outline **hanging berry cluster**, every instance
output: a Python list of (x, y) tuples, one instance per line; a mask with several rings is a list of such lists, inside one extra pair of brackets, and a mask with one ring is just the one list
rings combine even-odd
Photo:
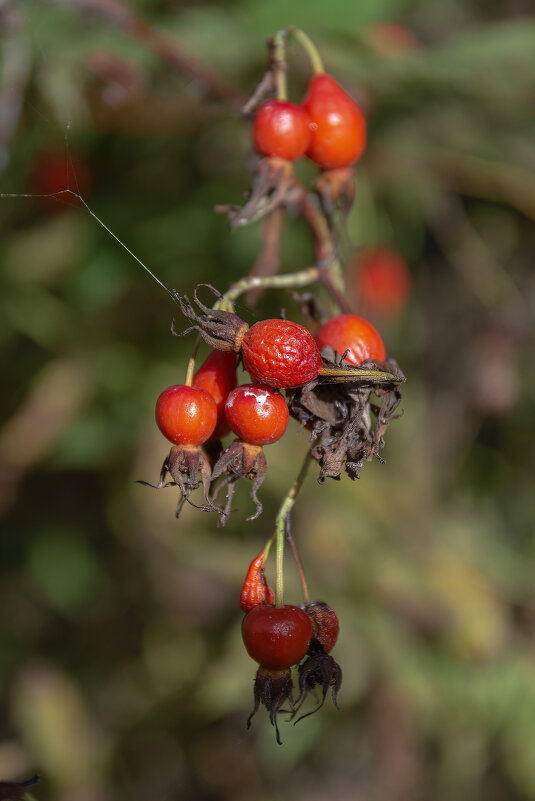
[[(321, 708), (330, 689), (335, 706), (343, 672), (330, 654), (338, 635), (338, 617), (326, 603), (310, 600), (304, 571), (290, 527), (290, 513), (311, 462), (318, 463), (320, 484), (327, 477), (339, 479), (343, 470), (353, 479), (358, 477), (364, 462), (379, 459), (388, 423), (394, 418), (401, 399), (400, 386), (405, 379), (396, 362), (387, 355), (380, 333), (348, 304), (334, 233), (336, 211), (350, 206), (353, 199), (353, 165), (363, 153), (367, 130), (361, 108), (324, 69), (314, 44), (301, 30), (293, 28), (276, 33), (269, 41), (270, 67), (244, 111), (254, 113), (253, 142), (260, 157), (255, 171), (252, 188), (244, 207), (217, 207), (228, 216), (232, 228), (263, 219), (264, 250), (249, 274), (222, 294), (209, 286), (217, 298), (212, 306), (204, 304), (195, 289), (192, 300), (175, 292), (181, 312), (191, 325), (177, 335), (198, 332), (184, 383), (164, 389), (156, 403), (156, 424), (173, 446), (163, 463), (157, 488), (176, 486), (179, 491), (177, 518), (185, 502), (218, 515), (220, 526), (228, 522), (236, 481), (249, 479), (255, 511), (247, 520), (255, 520), (263, 510), (257, 494), (268, 468), (263, 448), (282, 438), (291, 416), (310, 432), (303, 464), (276, 517), (274, 534), (249, 567), (239, 599), (243, 611), (242, 636), (247, 653), (259, 664), (254, 685), (254, 707), (247, 726), (261, 704), (265, 705), (279, 741), (278, 716), (284, 705), (291, 720), (298, 714), (311, 691), (320, 688), (318, 706), (299, 717), (298, 721)], [(300, 302), (306, 326), (286, 319), (264, 319), (250, 326), (234, 312), (234, 301), (241, 295), (276, 288), (296, 289), (313, 286), (326, 295), (328, 306), (313, 293), (293, 296)], [(281, 223), (287, 211), (303, 216), (315, 241), (316, 263), (297, 272), (278, 274)], [(304, 46), (314, 70), (301, 106), (286, 98), (286, 46), (290, 36)], [(302, 607), (284, 604), (284, 542), (289, 542), (301, 580), (304, 602)], [(305, 155), (321, 168), (312, 190), (303, 186), (293, 172), (293, 162)], [(276, 551), (276, 581), (274, 593), (265, 578), (265, 563), (273, 545)], [(213, 349), (195, 373), (195, 362), (201, 339)], [(237, 387), (236, 368), (241, 364), (251, 379)], [(203, 501), (195, 505), (190, 494), (202, 487)], [(236, 436), (226, 447), (221, 441), (231, 431)], [(297, 666), (297, 697), (291, 672)], [(277, 96), (262, 103), (265, 93)]]

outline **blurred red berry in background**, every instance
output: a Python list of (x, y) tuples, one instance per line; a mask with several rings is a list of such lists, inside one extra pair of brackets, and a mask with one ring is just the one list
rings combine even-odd
[(401, 313), (406, 306), (410, 297), (412, 288), (412, 279), (408, 266), (401, 256), (393, 249), (386, 247), (377, 247), (363, 253), (354, 264), (350, 277), (350, 282), (352, 286), (357, 306), (365, 313), (376, 313), (388, 316), (395, 316)]

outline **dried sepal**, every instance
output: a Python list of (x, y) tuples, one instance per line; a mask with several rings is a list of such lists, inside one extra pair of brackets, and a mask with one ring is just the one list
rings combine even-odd
[(300, 710), (309, 692), (313, 691), (315, 687), (321, 687), (322, 693), (320, 702), (313, 710), (299, 717), (295, 723), (317, 712), (324, 704), (328, 691), (332, 689), (332, 699), (334, 705), (338, 710), (337, 697), (342, 681), (342, 671), (338, 663), (325, 650), (318, 640), (313, 639), (310, 644), (305, 661), (298, 667), (299, 683), (299, 695), (295, 705), (294, 716)]
[[(190, 445), (177, 445), (172, 447), (162, 466), (158, 483), (154, 484), (140, 479), (137, 483), (157, 489), (173, 486), (178, 486), (180, 495), (175, 514), (178, 519), (183, 506), (186, 501), (196, 508), (205, 511), (209, 511), (216, 508), (210, 498), (210, 485), (212, 473), (210, 461), (203, 447)], [(189, 498), (191, 492), (199, 488), (199, 472), (201, 477), (201, 483), (203, 488), (206, 505), (197, 506)], [(168, 474), (172, 480), (166, 482)]]
[(228, 205), (215, 207), (216, 212), (227, 214), (232, 229), (252, 223), (264, 217), (281, 204), (286, 203), (297, 184), (291, 162), (275, 157), (260, 159), (254, 174), (253, 186), (245, 204), (241, 207)]
[(288, 702), (292, 712), (295, 708), (292, 696), (293, 684), (290, 669), (273, 670), (260, 666), (256, 672), (254, 687), (254, 708), (247, 720), (247, 729), (249, 729), (252, 719), (258, 710), (260, 704), (264, 705), (269, 713), (270, 722), (275, 727), (277, 744), (282, 744), (277, 721), (277, 715), (284, 703)]
[[(248, 328), (248, 324), (232, 312), (208, 307), (199, 300), (198, 293), (198, 286), (193, 291), (194, 302), (201, 312), (200, 314), (186, 295), (181, 296), (176, 291), (174, 294), (182, 312), (193, 324), (180, 333), (175, 330), (174, 321), (171, 328), (173, 335), (182, 336), (194, 330), (200, 333), (205, 342), (214, 349), (226, 352), (239, 352), (243, 338)], [(221, 297), (220, 293), (213, 287), (207, 284), (200, 284), (212, 290), (216, 296)]]
[(256, 513), (246, 519), (253, 520), (259, 517), (263, 507), (257, 496), (257, 492), (265, 477), (267, 464), (262, 447), (236, 439), (231, 444), (221, 455), (214, 467), (212, 473), (212, 482), (225, 474), (224, 478), (215, 489), (211, 498), (215, 502), (221, 490), (226, 487), (226, 502), (224, 508), (219, 510), (220, 516), (219, 525), (224, 526), (229, 517), (236, 481), (241, 478), (248, 478), (253, 482), (251, 488), (251, 496), (256, 506)]
[[(400, 383), (405, 379), (395, 360), (388, 359), (384, 362), (367, 361), (360, 368), (349, 365), (345, 360), (341, 360), (331, 348), (324, 348), (322, 354), (325, 366), (353, 370), (356, 376), (364, 370), (371, 370), (394, 376), (395, 382), (381, 377), (368, 376), (363, 380), (353, 381), (349, 380), (329, 382), (322, 377), (302, 387), (287, 391), (289, 413), (310, 431), (312, 443), (311, 454), (320, 466), (319, 482), (323, 482), (327, 478), (339, 479), (344, 467), (351, 479), (358, 478), (364, 462), (375, 458), (382, 462), (379, 452), (384, 446), (384, 434), (390, 421), (399, 415), (394, 414), (401, 400)], [(379, 407), (371, 401), (373, 395), (382, 401)]]
[(324, 211), (328, 218), (331, 218), (337, 210), (341, 210), (343, 214), (347, 216), (353, 204), (355, 193), (355, 182), (353, 165), (321, 171), (316, 181), (316, 190), (320, 198), (321, 204)]

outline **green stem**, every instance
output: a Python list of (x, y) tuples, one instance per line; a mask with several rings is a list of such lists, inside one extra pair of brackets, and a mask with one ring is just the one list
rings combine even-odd
[(330, 378), (358, 382), (376, 378), (389, 382), (397, 384), (402, 383), (404, 379), (396, 376), (389, 372), (378, 370), (353, 368), (353, 369), (321, 367), (319, 371), (319, 375), (326, 378)]
[(305, 286), (319, 281), (320, 277), (320, 272), (318, 267), (310, 267), (299, 271), (282, 275), (266, 276), (247, 276), (232, 285), (215, 304), (214, 308), (231, 311), (233, 311), (234, 307), (233, 302), (241, 295), (252, 289), (261, 288), (265, 289), (270, 288), (293, 288)]
[(299, 473), (293, 485), (279, 508), (276, 518), (275, 532), (276, 544), (276, 574), (275, 605), (281, 608), (284, 604), (284, 574), (283, 569), (284, 547), (287, 517), (290, 513), (307, 474), (312, 457), (309, 450), (306, 455)]
[(285, 30), (280, 30), (270, 39), (270, 47), (271, 63), (276, 85), (276, 93), (279, 100), (287, 100), (287, 78), (286, 74), (287, 70), (286, 55), (286, 42), (287, 34)]
[(287, 29), (288, 33), (292, 35), (296, 39), (306, 52), (315, 74), (321, 74), (325, 72), (323, 62), (315, 45), (308, 35), (302, 30), (294, 26), (289, 26)]

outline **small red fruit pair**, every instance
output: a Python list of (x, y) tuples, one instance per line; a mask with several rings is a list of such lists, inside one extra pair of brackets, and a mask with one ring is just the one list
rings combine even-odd
[(294, 161), (306, 155), (323, 169), (331, 169), (350, 165), (362, 155), (366, 141), (366, 128), (364, 116), (360, 108), (331, 75), (320, 73), (311, 78), (302, 106), (283, 100), (270, 100), (263, 104), (256, 113), (253, 129), (253, 138), (256, 149), (261, 155)]

